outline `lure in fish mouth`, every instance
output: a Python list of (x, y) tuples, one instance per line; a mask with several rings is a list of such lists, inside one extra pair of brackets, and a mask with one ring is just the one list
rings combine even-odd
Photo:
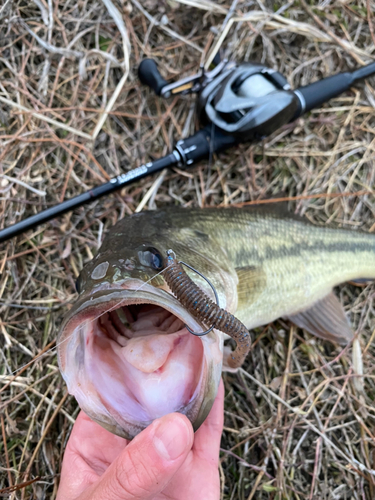
[(74, 395), (82, 409), (91, 417), (113, 433), (131, 439), (155, 419), (169, 413), (177, 411), (187, 415), (196, 430), (205, 419), (212, 406), (217, 390), (222, 368), (222, 336), (213, 331), (203, 338), (192, 336), (184, 325), (198, 331), (203, 328), (180, 304), (176, 299), (164, 290), (155, 288), (139, 280), (125, 280), (121, 288), (112, 288), (95, 292), (89, 297), (82, 296), (70, 313), (62, 329), (59, 341), (59, 363), (70, 393)]
[[(173, 285), (176, 274), (163, 278), (164, 257), (169, 249), (173, 249), (178, 257), (208, 278), (216, 290), (223, 313), (212, 308), (217, 326), (227, 312), (234, 314), (249, 330), (284, 317), (318, 337), (345, 345), (354, 338), (342, 307), (332, 290), (344, 281), (375, 277), (375, 235), (361, 232), (315, 226), (304, 220), (286, 215), (279, 207), (273, 208), (180, 209), (174, 208), (136, 214), (119, 221), (108, 233), (97, 255), (82, 270), (78, 283), (79, 298), (65, 319), (58, 338), (58, 358), (61, 371), (70, 393), (74, 395), (82, 409), (94, 420), (114, 433), (131, 439), (156, 418), (174, 411), (186, 414), (196, 430), (208, 415), (217, 393), (223, 362), (223, 334), (215, 328), (204, 337), (196, 337), (187, 331), (185, 324), (194, 332), (200, 332), (211, 325), (204, 314), (195, 319), (191, 295), (182, 293), (177, 301), (166, 281)], [(242, 363), (248, 344), (246, 332), (228, 325), (228, 331), (236, 336), (237, 347), (233, 354), (233, 363)], [(204, 279), (187, 271), (195, 284), (208, 296), (212, 297), (212, 290)]]

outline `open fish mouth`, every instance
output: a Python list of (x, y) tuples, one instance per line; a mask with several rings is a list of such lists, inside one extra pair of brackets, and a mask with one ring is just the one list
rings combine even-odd
[(204, 421), (213, 403), (220, 378), (222, 359), (222, 337), (214, 332), (202, 338), (191, 335), (186, 328), (185, 323), (194, 331), (201, 331), (202, 327), (181, 305), (173, 296), (164, 290), (145, 284), (139, 280), (130, 279), (120, 286), (108, 285), (88, 296), (83, 295), (70, 312), (61, 330), (58, 341), (58, 356), (60, 368), (70, 393), (74, 395), (82, 409), (93, 419), (112, 432), (131, 439), (156, 418), (175, 411), (185, 414), (191, 421), (195, 429)]

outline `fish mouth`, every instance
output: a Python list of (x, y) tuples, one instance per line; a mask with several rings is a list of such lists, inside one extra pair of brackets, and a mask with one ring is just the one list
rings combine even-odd
[(202, 331), (202, 327), (170, 293), (137, 280), (127, 280), (120, 286), (107, 286), (81, 298), (72, 309), (61, 330), (58, 341), (58, 358), (61, 371), (70, 393), (74, 395), (82, 409), (93, 419), (112, 432), (130, 440), (156, 418), (177, 411), (186, 415), (196, 430), (207, 416), (215, 398), (220, 377), (222, 360), (222, 337), (215, 332), (201, 338), (190, 334), (184, 325), (195, 331)]

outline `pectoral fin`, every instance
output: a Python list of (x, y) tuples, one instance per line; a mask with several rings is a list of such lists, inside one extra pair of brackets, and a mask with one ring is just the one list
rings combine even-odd
[(346, 318), (345, 313), (340, 303), (332, 291), (325, 297), (309, 308), (296, 314), (287, 316), (288, 319), (296, 325), (319, 337), (333, 342), (337, 342), (341, 344), (346, 344), (352, 340), (354, 336)]
[(238, 308), (243, 308), (254, 302), (258, 296), (262, 293), (266, 285), (266, 276), (262, 267), (260, 266), (250, 266), (236, 268), (236, 272), (238, 277), (237, 293), (238, 297)]

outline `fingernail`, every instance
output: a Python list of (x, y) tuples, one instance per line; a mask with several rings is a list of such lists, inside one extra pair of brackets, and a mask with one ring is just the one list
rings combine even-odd
[(190, 444), (190, 435), (191, 431), (188, 427), (189, 423), (181, 416), (175, 414), (161, 419), (155, 431), (154, 440), (153, 438), (154, 445), (158, 453), (162, 458), (170, 461), (175, 460), (182, 455)]

